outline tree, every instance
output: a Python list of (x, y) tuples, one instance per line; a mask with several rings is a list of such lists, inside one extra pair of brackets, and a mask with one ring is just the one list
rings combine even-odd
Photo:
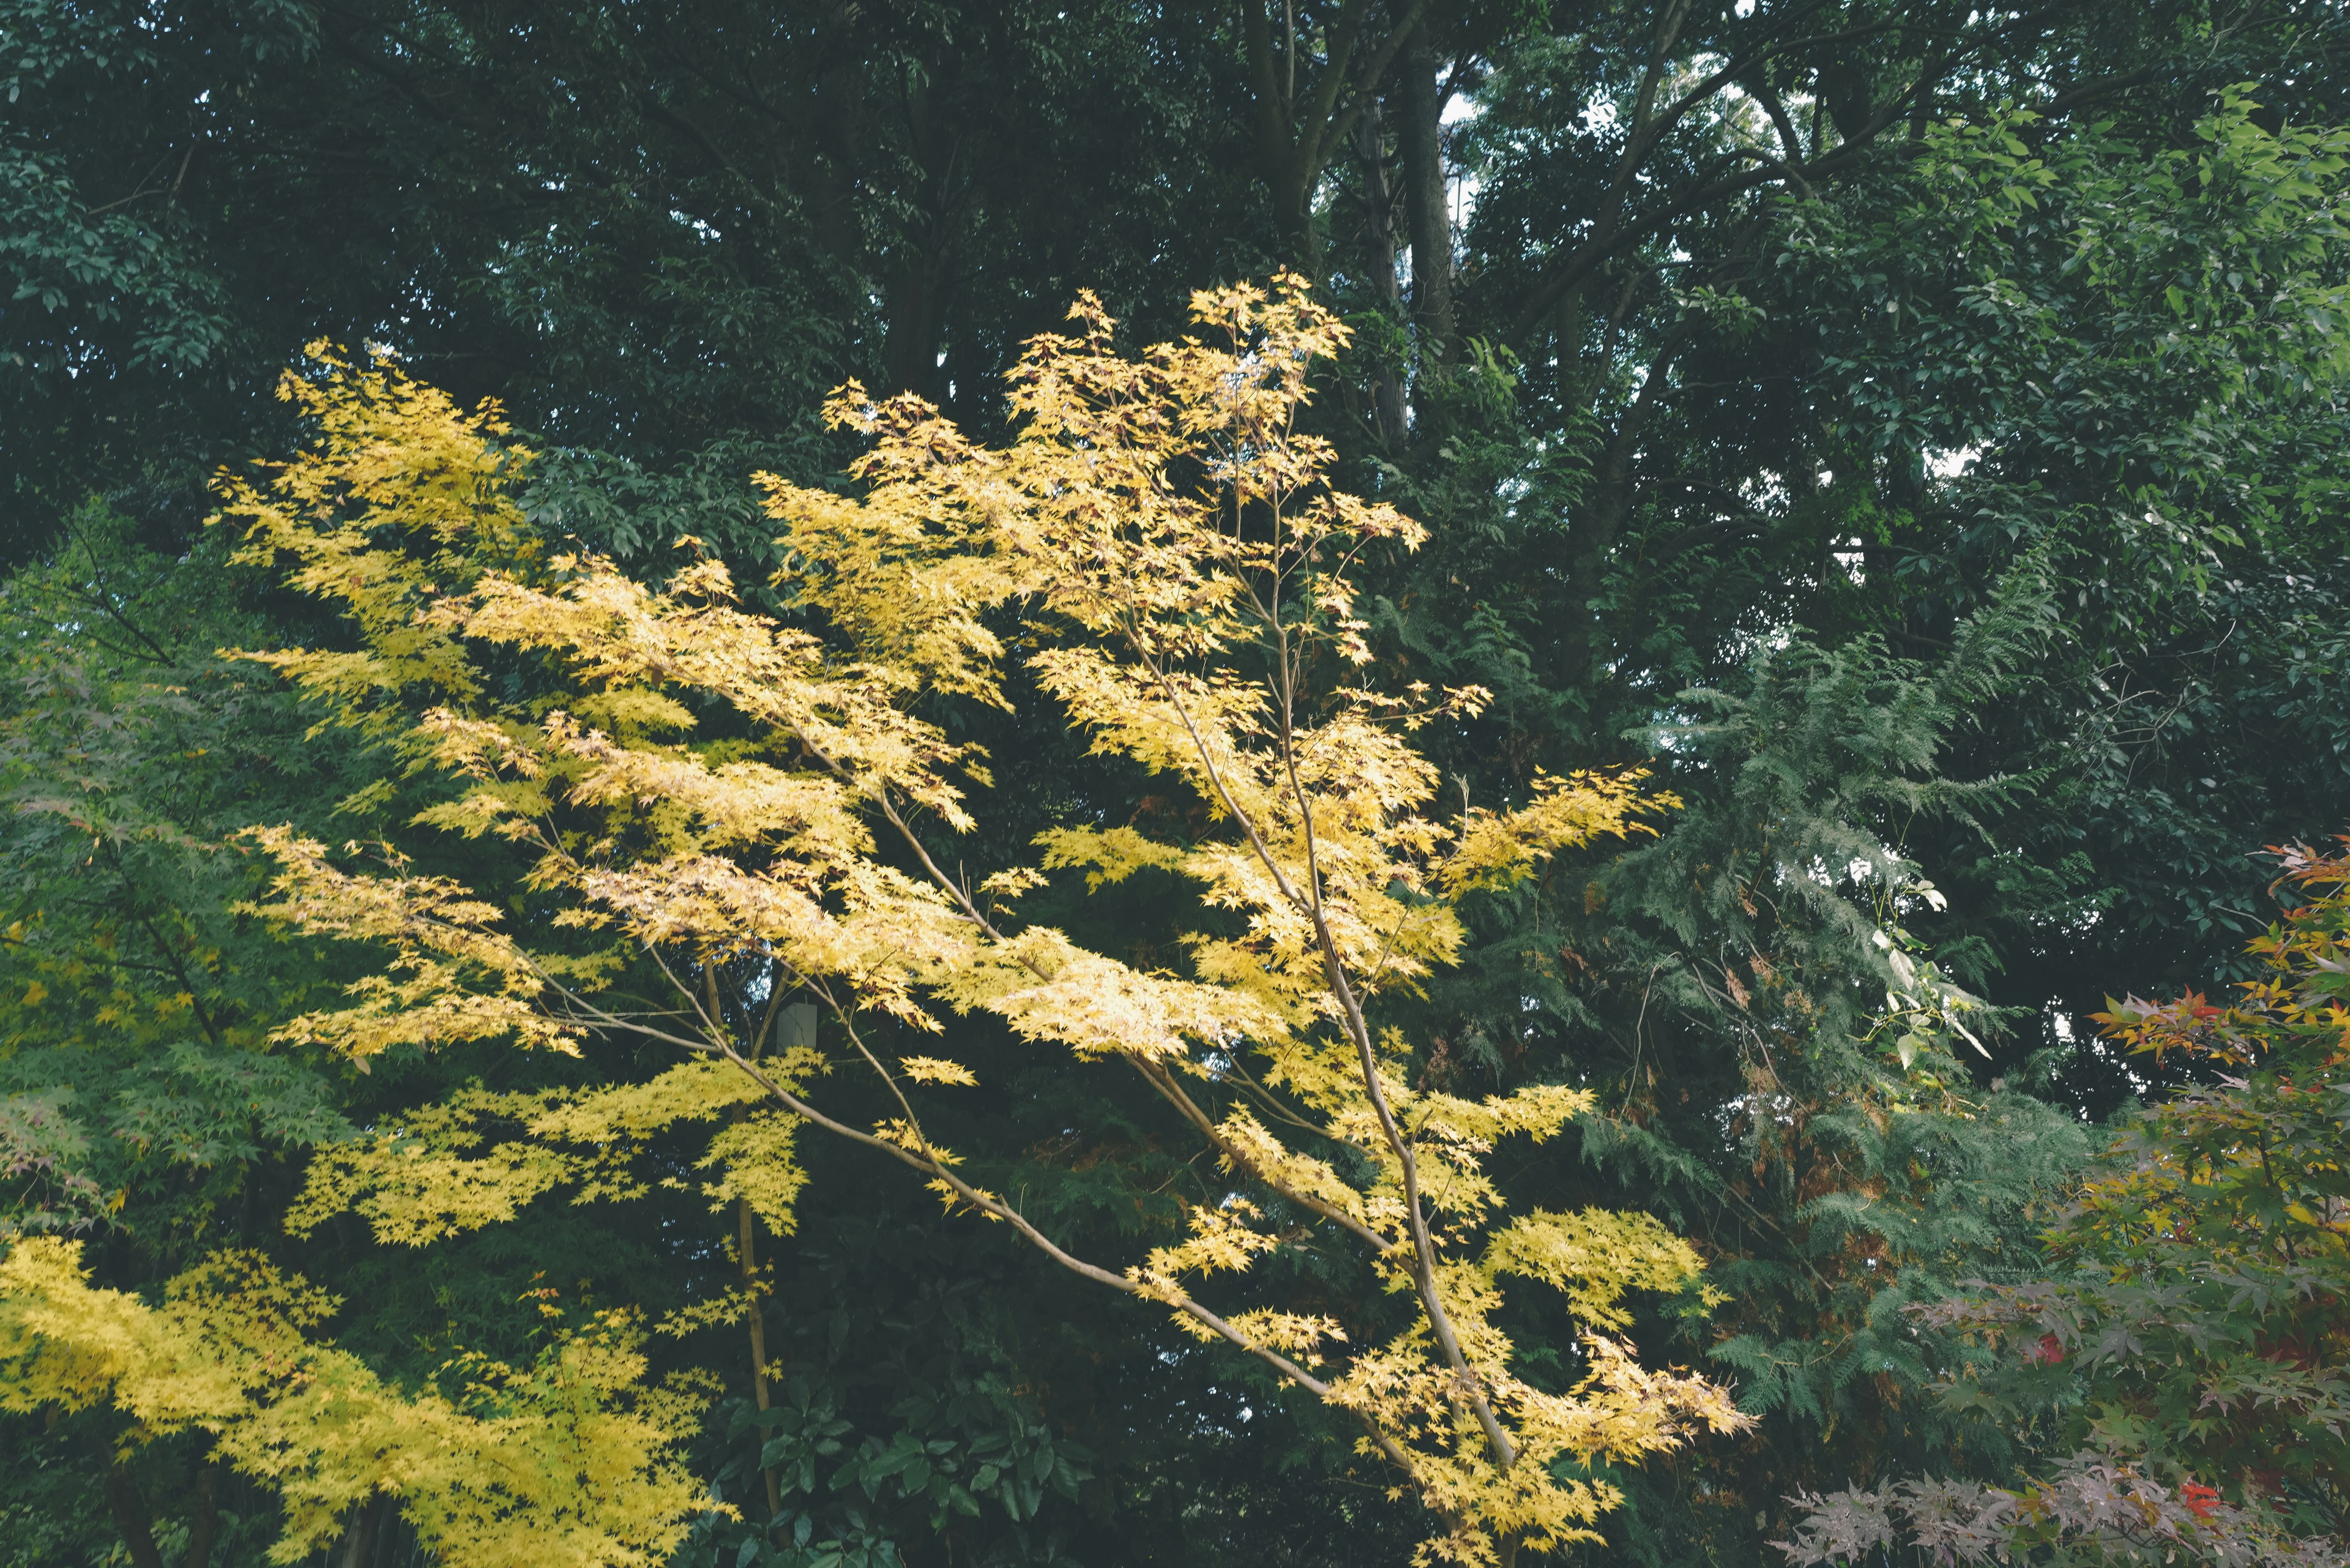
[[(2230, 850), (2251, 836), (2313, 833), (2341, 815), (2344, 779), (2330, 737), (2338, 503), (2324, 459), (2340, 419), (2334, 308), (2343, 265), (2330, 130), (2283, 124), (2240, 96), (2183, 115), (2016, 122), (2009, 148), (1982, 123), (1922, 128), (1809, 199), (1774, 202), (1740, 282), (1648, 307), (1628, 293), (1610, 399), (1653, 394), (1633, 472), (1638, 516), (1586, 621), (1567, 560), (1591, 485), (1575, 462), (1600, 437), (1557, 415), (1536, 452), (1464, 431), (1417, 493), (1440, 526), (1433, 561), (1393, 581), (1380, 626), (1422, 679), (1491, 684), (1498, 720), (1444, 762), (1476, 779), (1586, 756), (1591, 735), (1637, 735), (1687, 806), (1655, 845), (1581, 886), (1561, 877), (1480, 934), (1487, 959), (1430, 1027), (1472, 1071), (1504, 1073), (1519, 1051), (1562, 1050), (1621, 1107), (1577, 1200), (1665, 1198), (1725, 1254), (1716, 1276), (1737, 1301), (1707, 1325), (1762, 1435), (1687, 1472), (1668, 1461), (1634, 1481), (1614, 1551), (1666, 1563), (1759, 1552), (1783, 1496), (1935, 1468), (2011, 1480), (2014, 1437), (1939, 1408), (1924, 1392), (1942, 1350), (1898, 1309), (1971, 1276), (2020, 1283), (2039, 1268), (2033, 1205), (2083, 1148), (2049, 1100), (2102, 1116), (2133, 1086), (2086, 1020), (2098, 994), (2176, 982), (2228, 961), (2225, 910), (2252, 909), (2259, 881)], [(1879, 1026), (1898, 990), (1877, 940), (1987, 1003), (1926, 1083), (1881, 1054), (1910, 1031)], [(1555, 115), (1567, 92), (1477, 122), (1512, 161), (1582, 138)], [(1690, 333), (1660, 382), (1633, 358), (1670, 328)], [(1586, 624), (1607, 657), (1589, 677), (1566, 631)], [(2157, 273), (2213, 331), (2188, 333)], [(1545, 996), (1541, 1013), (1500, 1017), (1511, 994)]]
[[(29, 1534), (121, 1540), (141, 1568), (252, 1557), (271, 1504), (283, 1504), (286, 1541), (305, 1549), (359, 1533), (380, 1489), (401, 1492), (422, 1541), (485, 1559), (659, 1560), (701, 1502), (672, 1452), (693, 1428), (691, 1388), (645, 1387), (642, 1328), (626, 1314), (598, 1314), (572, 1330), (562, 1309), (536, 1292), (536, 1330), (508, 1360), (474, 1344), (415, 1367), (317, 1341), (331, 1316), (347, 1342), (366, 1343), (385, 1314), (380, 1298), (356, 1311), (268, 1258), (307, 1154), (353, 1137), (368, 1112), (330, 1059), (271, 1041), (274, 1025), (336, 990), (333, 971), (238, 907), (261, 889), (255, 857), (229, 841), (258, 818), (314, 820), (369, 777), (366, 754), (332, 733), (304, 738), (310, 717), (278, 682), (216, 655), (214, 647), (271, 628), (239, 599), (246, 577), (213, 558), (195, 570), (138, 548), (121, 518), (92, 507), (77, 515), (61, 558), (12, 577), (0, 607), (9, 631), (0, 772), (10, 846), (0, 963), (9, 1003), (0, 1041), (0, 1164), (10, 1182), (0, 1301), (0, 1409), (11, 1413), (10, 1449), (40, 1467), (78, 1459), (102, 1477), (100, 1523), (77, 1519), (78, 1499), (53, 1486), (8, 1518)], [(594, 1456), (588, 1469), (566, 1473), (566, 1449)]]
[[(75, 1243), (45, 1237), (16, 1241), (0, 1270), (0, 1395), (9, 1410), (76, 1409), (108, 1401), (133, 1418), (135, 1436), (146, 1441), (197, 1427), (212, 1435), (222, 1460), (269, 1482), (283, 1495), (288, 1518), (279, 1552), (295, 1556), (336, 1540), (349, 1511), (390, 1490), (429, 1548), (484, 1563), (647, 1564), (662, 1561), (702, 1497), (669, 1455), (695, 1404), (679, 1392), (636, 1386), (646, 1367), (624, 1314), (553, 1343), (535, 1366), (518, 1369), (473, 1357), (444, 1369), (455, 1397), (391, 1389), (352, 1355), (311, 1344), (307, 1333), (340, 1304), (251, 1254), (218, 1253), (172, 1281), (172, 1300), (159, 1309), (84, 1282)], [(159, 1562), (142, 1526), (125, 1530), (135, 1554)]]
[[(58, 557), (14, 575), (0, 596), (7, 653), (0, 673), (0, 808), (8, 848), (0, 939), (0, 1166), (9, 1183), (0, 1226), (10, 1238), (94, 1235), (109, 1283), (153, 1288), (221, 1245), (264, 1245), (275, 1228), (276, 1195), (296, 1184), (303, 1154), (353, 1131), (330, 1064), (272, 1051), (266, 1037), (281, 1011), (327, 979), (307, 955), (265, 936), (233, 906), (257, 890), (252, 858), (222, 841), (237, 829), (341, 794), (358, 781), (347, 747), (302, 744), (305, 719), (289, 694), (215, 657), (213, 649), (266, 625), (240, 602), (238, 576), (221, 568), (221, 545), (200, 546), (192, 568), (139, 547), (125, 519), (93, 505), (73, 517)], [(184, 1530), (188, 1568), (241, 1545), (230, 1496), (200, 1441), (127, 1442), (125, 1425), (97, 1412), (40, 1428), (11, 1424), (8, 1446), (50, 1485), (9, 1498), (10, 1534), (141, 1542)], [(105, 1479), (78, 1498), (55, 1484), (78, 1462)]]
[(2350, 1188), (2341, 1166), (2349, 1022), (2341, 957), (2350, 929), (2350, 858), (2295, 846), (2274, 852), (2293, 905), (2250, 948), (2263, 971), (2227, 1007), (2192, 992), (2170, 1002), (2114, 1002), (2101, 1022), (2132, 1053), (2188, 1057), (2211, 1077), (2126, 1121), (2048, 1232), (2054, 1278), (1924, 1306), (1918, 1315), (1965, 1332), (1975, 1350), (1944, 1394), (1952, 1405), (2005, 1422), (2045, 1421), (2048, 1447), (2078, 1453), (2060, 1472), (2007, 1491), (1928, 1482), (1804, 1500), (1812, 1517), (1788, 1551), (1795, 1563), (1850, 1561), (1887, 1542), (1958, 1544), (1960, 1561), (1984, 1561), (2002, 1549), (2101, 1547), (2122, 1561), (2160, 1561), (2179, 1551), (2210, 1561), (2340, 1562), (2345, 1516), (2345, 1421), (2350, 1421)]
[[(754, 1091), (770, 1106), (735, 1158), (810, 1124), (897, 1161), (1090, 1281), (1156, 1303), (1360, 1421), (1363, 1445), (1448, 1522), (1435, 1553), (1476, 1562), (1586, 1538), (1616, 1493), (1559, 1467), (1677, 1446), (1691, 1428), (1736, 1428), (1726, 1397), (1702, 1380), (1642, 1370), (1618, 1338), (1627, 1290), (1695, 1291), (1696, 1255), (1641, 1213), (1510, 1211), (1483, 1165), (1496, 1138), (1551, 1136), (1592, 1102), (1565, 1084), (1471, 1100), (1407, 1085), (1379, 1010), (1457, 953), (1461, 902), (1653, 811), (1629, 775), (1541, 779), (1523, 805), (1428, 817), (1437, 781), (1401, 732), (1476, 711), (1482, 692), (1380, 691), (1345, 572), (1361, 550), (1418, 543), (1416, 524), (1327, 484), (1328, 447), (1295, 429), (1310, 365), (1345, 339), (1295, 278), (1194, 301), (1216, 348), (1191, 339), (1120, 358), (1097, 306), (1081, 304), (1082, 337), (1035, 340), (1014, 380), (1022, 433), (1000, 451), (972, 446), (919, 400), (842, 391), (832, 416), (875, 437), (857, 503), (771, 481), (798, 602), (827, 621), (838, 646), (736, 607), (726, 568), (704, 559), (652, 592), (591, 556), (541, 556), (495, 495), (494, 424), (372, 370), (325, 359), (322, 384), (287, 383), (323, 425), (325, 450), (226, 498), (259, 556), (291, 556), (291, 584), (343, 606), (362, 648), (255, 656), (471, 785), (420, 820), (525, 846), (532, 926), (606, 932), (605, 956), (558, 958), (503, 933), (500, 910), (444, 878), (344, 872), (322, 846), (282, 829), (258, 835), (281, 865), (270, 916), (302, 932), (390, 942), (393, 967), (283, 1030), (361, 1058), (396, 1046), (501, 1035), (561, 1051), (588, 1030), (661, 1040), (689, 1060), (635, 1093), (668, 1111)], [(962, 1063), (880, 1043), (941, 1030), (923, 998), (1000, 1018), (1016, 1036), (1138, 1072), (1222, 1160), (1236, 1187), (1186, 1214), (1191, 1235), (1119, 1272), (1069, 1254), (926, 1130), (918, 1088), (974, 1082)], [(1043, 861), (968, 880), (942, 871), (920, 824), (971, 825), (957, 774), (983, 784), (979, 758), (915, 708), (942, 696), (1005, 704), (1004, 644), (983, 618), (1010, 600), (1027, 604), (1024, 668), (1076, 726), (1190, 796), (1180, 834), (1068, 826), (1042, 837)], [(1180, 969), (1136, 967), (1008, 911), (1058, 870), (1103, 887), (1153, 871), (1197, 888)], [(1297, 1301), (1211, 1308), (1186, 1280), (1342, 1238), (1409, 1307), (1347, 1321)], [(825, 1110), (801, 1062), (762, 1057), (761, 1017), (795, 992), (820, 999), (858, 1060), (889, 1085), (891, 1113), (863, 1127)], [(1528, 1379), (1494, 1318), (1507, 1275), (1559, 1289), (1584, 1327), (1579, 1366), (1555, 1386)], [(399, 1199), (436, 1213), (456, 1201), (393, 1143), (341, 1162), (322, 1203)], [(569, 695), (535, 711), (490, 700), (480, 659), (499, 647), (550, 660)], [(659, 1012), (598, 994), (622, 951), (642, 951), (671, 982)], [(866, 816), (895, 834), (897, 864), (879, 856)], [(742, 1157), (739, 1183), (774, 1167)]]

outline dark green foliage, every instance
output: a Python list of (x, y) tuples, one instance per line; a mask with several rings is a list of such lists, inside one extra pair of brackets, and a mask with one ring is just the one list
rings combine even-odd
[[(1984, 1561), (2004, 1547), (2034, 1561), (2337, 1562), (2346, 1504), (2344, 1425), (2350, 1417), (2350, 1255), (2342, 1232), (2350, 1198), (2340, 1158), (2350, 1121), (2345, 1088), (2344, 947), (2350, 862), (2298, 846), (2280, 853), (2290, 909), (2250, 949), (2260, 973), (2223, 1005), (2193, 992), (2168, 1002), (2121, 1002), (2099, 1019), (2117, 1044), (2134, 1054), (2184, 1056), (2219, 1070), (2219, 1079), (2126, 1116), (2045, 1230), (2050, 1276), (1918, 1305), (1912, 1315), (1934, 1331), (1963, 1336), (1936, 1391), (1943, 1407), (2013, 1428), (2037, 1426), (2078, 1458), (2006, 1493), (1912, 1480), (1898, 1490), (1805, 1498), (1795, 1562), (1855, 1561), (1887, 1546), (1945, 1546), (1923, 1499), (1954, 1499), (1951, 1519), (1972, 1519), (1960, 1561)], [(2104, 1516), (2080, 1506), (2103, 1490), (2140, 1500)]]
[(234, 587), (214, 560), (182, 570), (130, 543), (121, 519), (85, 507), (54, 564), (17, 574), (5, 590), (6, 713), (0, 721), (0, 805), (9, 820), (1, 961), (12, 1002), (1, 1068), (9, 1092), (0, 1145), (22, 1225), (81, 1231), (110, 1216), (160, 1262), (250, 1231), (255, 1216), (239, 1208), (245, 1172), (349, 1132), (328, 1067), (269, 1053), (265, 1034), (319, 978), (308, 958), (263, 936), (234, 907), (258, 887), (229, 834), (331, 790), (348, 748), (301, 743), (304, 720), (290, 698), (213, 656), (213, 647), (258, 625), (234, 609)]
[(1967, 1274), (2024, 1278), (2034, 1265), (2033, 1206), (2086, 1152), (2076, 1121), (2004, 1082), (1983, 1085), (1970, 1067), (2002, 1021), (1952, 981), (1912, 932), (1941, 899), (1904, 848), (1918, 824), (1974, 825), (2018, 792), (2012, 782), (1956, 785), (1933, 774), (1959, 710), (2043, 638), (2036, 594), (2021, 592), (1968, 629), (1958, 653), (1938, 670), (1891, 659), (1864, 641), (1829, 654), (1798, 642), (1763, 657), (1743, 695), (1690, 692), (1693, 721), (1661, 734), (1672, 780), (1702, 788), (1660, 841), (1601, 871), (1560, 919), (1565, 989), (1584, 1021), (1572, 1053), (1617, 1113), (1584, 1138), (1592, 1177), (1611, 1197), (1655, 1204), (1713, 1251), (1715, 1282), (1731, 1295), (1690, 1347), (1735, 1377), (1743, 1406), (1765, 1418), (1757, 1438), (1633, 1478), (1636, 1559), (1666, 1563), (1751, 1557), (1780, 1522), (1785, 1478), (1800, 1472), (1868, 1474), (1906, 1456), (1966, 1451), (1994, 1466), (2012, 1449), (2002, 1432), (1950, 1421), (1923, 1397), (1939, 1357), (1902, 1309), (1943, 1295)]

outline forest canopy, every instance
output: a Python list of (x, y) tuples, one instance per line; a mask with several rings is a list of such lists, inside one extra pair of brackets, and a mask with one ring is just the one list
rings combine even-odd
[(0, 3), (0, 1453), (5, 1568), (1395, 1563), (2341, 1563), (2350, 1556), (2350, 588), (2342, 457), (2350, 377), (2350, 18), (2331, 4), (1647, 3), (500, 6)]

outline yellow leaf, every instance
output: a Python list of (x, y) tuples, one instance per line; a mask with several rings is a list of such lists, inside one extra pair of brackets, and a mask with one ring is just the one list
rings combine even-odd
[(899, 1066), (906, 1075), (917, 1082), (976, 1086), (977, 1079), (967, 1068), (954, 1062), (929, 1056), (911, 1055), (899, 1058)]

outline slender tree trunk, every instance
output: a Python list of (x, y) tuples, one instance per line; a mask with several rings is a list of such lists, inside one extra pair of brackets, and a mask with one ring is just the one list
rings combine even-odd
[(379, 1495), (358, 1505), (353, 1509), (342, 1544), (341, 1562), (338, 1568), (369, 1568), (384, 1514), (390, 1506), (390, 1498)]
[(1295, 7), (1284, 7), (1284, 39), (1277, 44), (1265, 0), (1243, 0), (1239, 8), (1244, 62), (1254, 103), (1258, 162), (1294, 268), (1317, 281), (1322, 278), (1323, 236), (1314, 219), (1313, 200), (1331, 161), (1343, 153), (1357, 117), (1371, 109), (1373, 88), (1385, 76), (1410, 30), (1417, 27), (1429, 0), (1400, 0), (1384, 7), (1375, 0), (1343, 0), (1323, 16), (1319, 26), (1326, 56), (1311, 82), (1301, 80), (1295, 67), (1305, 41), (1298, 36)]
[[(961, 133), (933, 112), (934, 99), (943, 86), (928, 82), (915, 87), (907, 96), (905, 130), (908, 147), (921, 171), (920, 196), (915, 212), (891, 240), (885, 287), (884, 368), (890, 391), (912, 391), (936, 403), (946, 403), (947, 380), (940, 361), (946, 311), (954, 279), (954, 253), (969, 201), (965, 147)], [(934, 72), (941, 83), (960, 63), (950, 59), (937, 62)]]
[[(1367, 104), (1357, 125), (1357, 152), (1361, 167), (1366, 207), (1365, 266), (1383, 314), (1391, 321), (1402, 320), (1402, 299), (1396, 269), (1397, 247), (1393, 223), (1393, 195), (1387, 178), (1382, 119), (1378, 102)], [(1375, 369), (1372, 389), (1375, 418), (1380, 438), (1391, 451), (1401, 451), (1409, 433), (1403, 384), (1394, 365), (1384, 361)]]
[[(738, 1199), (738, 1220), (740, 1263), (745, 1288), (752, 1293), (747, 1322), (752, 1361), (754, 1396), (756, 1409), (764, 1414), (770, 1407), (764, 1305), (760, 1296), (754, 1253), (756, 1219), (746, 1199)], [(771, 1520), (782, 1511), (778, 1480), (773, 1467), (761, 1466), (768, 1512)], [(759, 1441), (763, 1456), (766, 1429), (759, 1427)]]
[(153, 1538), (151, 1520), (134, 1478), (126, 1467), (118, 1462), (108, 1469), (104, 1490), (120, 1535), (129, 1551), (134, 1568), (162, 1568), (162, 1562)]
[(190, 1536), (181, 1568), (207, 1568), (217, 1531), (219, 1470), (216, 1464), (207, 1463), (201, 1469), (195, 1511), (191, 1522)]
[(1412, 305), (1424, 362), (1441, 363), (1454, 357), (1458, 336), (1452, 295), (1453, 249), (1449, 192), (1444, 166), (1436, 60), (1424, 26), (1417, 30), (1402, 52), (1399, 134), (1412, 259)]
[(1324, 258), (1320, 233), (1312, 215), (1313, 194), (1322, 171), (1317, 166), (1310, 168), (1304, 153), (1292, 143), (1282, 146), (1269, 163), (1267, 176), (1275, 214), (1291, 265), (1310, 278), (1322, 278)]
[[(942, 213), (935, 208), (925, 214), (918, 208), (912, 222), (900, 228), (892, 245), (885, 288), (884, 371), (890, 392), (913, 392), (937, 401), (938, 293), (930, 243), (941, 223)], [(930, 163), (930, 94), (927, 85), (918, 85), (908, 94), (906, 131), (910, 144), (922, 169), (923, 196), (943, 196)]]
[(1296, 109), (1294, 13), (1285, 14), (1284, 43), (1276, 44), (1263, 0), (1243, 0), (1241, 10), (1245, 53), (1254, 100), (1258, 162), (1271, 198), (1274, 216), (1293, 265), (1317, 278), (1319, 256), (1310, 209), (1311, 191), (1317, 171), (1306, 171), (1307, 156), (1294, 119)]

